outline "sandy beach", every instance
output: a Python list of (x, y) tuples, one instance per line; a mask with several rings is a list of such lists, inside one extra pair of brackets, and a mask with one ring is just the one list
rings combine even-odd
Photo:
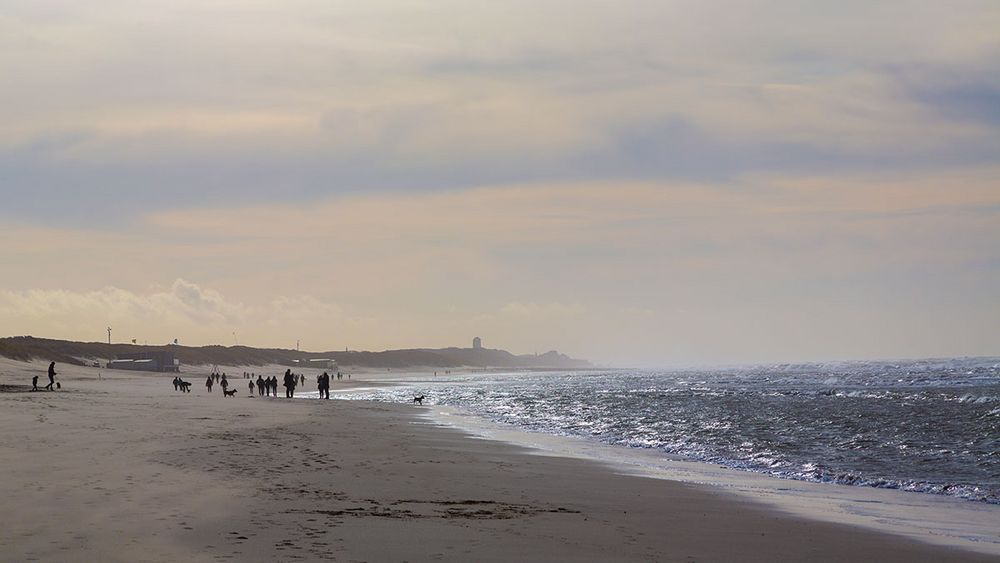
[(60, 392), (28, 392), (32, 374), (44, 379), (45, 364), (0, 360), (4, 509), (0, 515), (0, 548), (7, 561), (836, 561), (995, 561), (994, 556), (932, 545), (856, 527), (809, 520), (704, 486), (619, 474), (598, 463), (561, 457), (530, 455), (522, 448), (430, 424), (420, 414), (425, 407), (356, 401), (247, 398), (247, 380), (235, 378), (236, 398), (205, 392), (203, 373), (181, 374), (193, 384), (191, 393), (174, 392), (171, 377), (59, 365)]

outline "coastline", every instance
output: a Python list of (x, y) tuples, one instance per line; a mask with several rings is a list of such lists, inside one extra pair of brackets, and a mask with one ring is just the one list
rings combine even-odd
[(437, 424), (458, 429), (483, 439), (496, 440), (522, 447), (535, 454), (588, 460), (606, 466), (610, 471), (701, 486), (711, 491), (735, 495), (761, 503), (777, 510), (813, 520), (849, 525), (911, 538), (920, 541), (976, 551), (1000, 557), (1000, 506), (958, 498), (903, 490), (846, 485), (790, 479), (728, 467), (651, 450), (606, 444), (576, 436), (563, 436), (525, 430), (491, 421), (460, 409), (437, 405), (423, 415)]
[[(427, 422), (428, 407), (356, 401), (293, 401), (245, 397), (246, 379), (231, 380), (241, 393), (233, 400), (205, 392), (196, 373), (181, 374), (195, 385), (191, 394), (173, 392), (169, 375), (117, 373), (63, 365), (63, 391), (0, 393), (4, 482), (9, 490), (0, 522), (0, 548), (12, 560), (197, 561), (389, 560), (525, 561), (772, 561), (776, 560), (989, 561), (995, 556), (933, 545), (857, 527), (816, 521), (708, 486), (624, 474), (596, 461), (533, 454), (529, 449)], [(38, 365), (5, 361), (0, 368), (0, 385), (24, 385)]]

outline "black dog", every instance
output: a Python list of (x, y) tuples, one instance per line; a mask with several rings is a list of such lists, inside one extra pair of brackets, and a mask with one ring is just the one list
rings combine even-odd
[(233, 389), (231, 390), (223, 390), (224, 396), (228, 397), (235, 396), (238, 390), (237, 389)]
[(423, 401), (425, 397), (424, 395), (419, 395), (421, 396), (414, 396), (412, 402), (418, 404), (422, 405), (422, 401)]
[(178, 385), (179, 389), (183, 392), (190, 392), (191, 383), (182, 380), (178, 380)]

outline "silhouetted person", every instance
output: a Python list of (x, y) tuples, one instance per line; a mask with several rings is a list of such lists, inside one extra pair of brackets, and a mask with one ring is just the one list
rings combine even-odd
[(206, 381), (206, 385), (208, 392), (212, 392), (213, 382), (213, 378), (210, 374)]
[(293, 398), (297, 377), (293, 375), (289, 368), (285, 373), (284, 378), (283, 385), (286, 389), (286, 398)]
[(262, 377), (261, 376), (257, 376), (257, 381), (256, 379), (257, 385), (258, 395), (263, 397), (264, 393), (264, 381)]
[(49, 364), (48, 370), (48, 375), (49, 383), (44, 387), (50, 391), (54, 389), (53, 388), (55, 381), (55, 375), (57, 375), (55, 368), (55, 363), (54, 361)]
[(224, 392), (228, 389), (229, 384), (227, 380), (225, 372), (224, 374), (223, 372), (220, 384)]
[(318, 386), (319, 390), (320, 398), (324, 398), (329, 399), (329, 394), (330, 378), (329, 373), (325, 372), (319, 376)]
[(253, 380), (249, 380), (249, 395), (251, 399), (254, 396), (255, 392), (254, 384)]
[(39, 390), (37, 386), (38, 378), (37, 374), (32, 379), (32, 391), (37, 391)]

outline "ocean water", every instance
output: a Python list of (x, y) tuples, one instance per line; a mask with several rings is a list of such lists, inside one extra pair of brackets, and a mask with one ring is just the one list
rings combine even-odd
[(948, 495), (1000, 505), (1000, 357), (896, 362), (864, 362), (759, 366), (727, 369), (671, 371), (606, 371), (497, 373), (400, 379), (395, 386), (343, 395), (348, 398), (409, 403), (414, 395), (426, 394), (425, 404), (448, 405), (490, 420), (530, 431), (583, 437), (618, 446), (645, 449), (786, 478)]

